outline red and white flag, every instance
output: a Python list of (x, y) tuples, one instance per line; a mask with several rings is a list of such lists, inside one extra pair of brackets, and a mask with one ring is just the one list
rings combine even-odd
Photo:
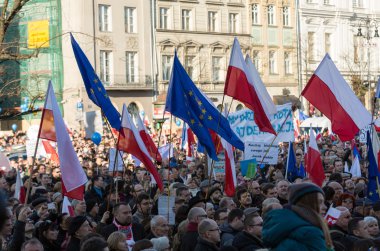
[(61, 163), (59, 161), (59, 157), (56, 151), (49, 141), (45, 140), (42, 140), (42, 143), (44, 147), (47, 154), (49, 154), (51, 160), (57, 164)]
[(83, 195), (84, 185), (88, 182), (87, 177), (79, 161), (76, 153), (73, 147), (65, 124), (62, 117), (54, 92), (51, 82), (49, 82), (45, 103), (42, 115), (39, 134), (39, 138), (55, 141), (57, 143), (59, 160), (60, 160), (60, 167), (62, 175), (62, 181), (67, 193), (62, 194), (74, 199), (83, 200), (84, 194)]
[(304, 143), (304, 164), (306, 173), (308, 173), (308, 168), (307, 163), (308, 165), (307, 161), (308, 163), (307, 159), (308, 161), (307, 157), (308, 159), (307, 155), (308, 154), (307, 139), (305, 134)]
[(159, 162), (162, 162), (162, 158), (159, 152), (158, 151), (157, 147), (150, 136), (147, 130), (147, 129), (141, 119), (140, 116), (136, 116), (137, 118), (137, 128), (142, 139), (151, 157)]
[(314, 132), (314, 131), (311, 127), (310, 132), (310, 136), (309, 145), (307, 153), (307, 171), (312, 182), (321, 187), (325, 178), (325, 175), (323, 167), (319, 150), (317, 144)]
[(341, 214), (341, 211), (331, 206), (327, 212), (325, 216), (325, 220), (326, 220), (329, 226), (331, 226), (335, 225)]
[(25, 202), (26, 194), (25, 190), (21, 177), (19, 170), (17, 170), (16, 177), (15, 189), (14, 198), (18, 199), (20, 202), (20, 203), (24, 204)]
[(193, 160), (193, 148), (195, 144), (196, 144), (194, 135), (190, 127), (184, 122), (184, 124), (182, 130), (182, 137), (181, 148), (187, 152), (186, 155), (186, 159), (189, 160)]
[(66, 213), (70, 216), (73, 217), (75, 216), (74, 209), (69, 200), (67, 196), (64, 196), (62, 206), (62, 213)]
[(340, 140), (345, 141), (351, 140), (360, 130), (371, 123), (371, 115), (356, 96), (344, 79), (328, 54), (326, 55), (309, 81), (307, 85), (301, 94), (313, 105), (325, 115), (332, 122), (332, 131), (339, 136)]
[(141, 137), (132, 121), (132, 120), (128, 112), (127, 108), (124, 103), (123, 108), (121, 126), (119, 132), (119, 136), (117, 145), (117, 149), (131, 154), (141, 161), (148, 170), (153, 176), (157, 184), (161, 191), (163, 190), (163, 183), (161, 179), (155, 166), (150, 158), (150, 155), (144, 143), (143, 142)]
[(236, 99), (242, 102), (250, 109), (254, 111), (254, 120), (259, 127), (260, 131), (276, 134), (276, 132), (273, 128), (270, 122), (269, 116), (277, 112), (276, 108), (271, 99), (266, 89), (261, 80), (257, 71), (249, 58), (247, 58), (247, 63), (244, 59), (238, 40), (235, 37), (232, 49), (230, 59), (225, 85), (224, 94)]

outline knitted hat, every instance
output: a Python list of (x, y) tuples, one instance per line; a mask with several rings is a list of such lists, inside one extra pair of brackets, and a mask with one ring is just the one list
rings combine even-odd
[(42, 197), (40, 198), (36, 198), (38, 199), (33, 200), (31, 204), (33, 208), (34, 208), (41, 204), (49, 202), (48, 201), (46, 198)]
[(294, 184), (289, 186), (289, 203), (294, 205), (300, 199), (304, 196), (311, 193), (322, 193), (320, 194), (324, 195), (324, 193), (321, 188), (311, 183), (302, 183), (298, 184)]
[(153, 244), (153, 248), (158, 251), (165, 250), (169, 248), (170, 248), (169, 239), (165, 236), (157, 238), (152, 238), (151, 241)]
[(94, 206), (95, 208), (95, 206), (97, 203), (97, 201), (93, 199), (88, 199), (90, 200), (86, 200), (86, 211), (87, 213), (91, 211)]
[(78, 230), (87, 219), (85, 216), (77, 216), (73, 218), (69, 226), (68, 233), (70, 235), (74, 235), (77, 230)]

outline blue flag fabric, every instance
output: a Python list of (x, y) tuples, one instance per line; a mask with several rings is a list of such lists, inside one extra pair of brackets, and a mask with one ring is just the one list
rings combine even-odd
[(175, 54), (167, 96), (165, 110), (169, 112), (173, 115), (185, 121), (189, 126), (197, 137), (199, 142), (205, 147), (208, 154), (212, 159), (217, 160), (216, 150), (209, 132), (208, 129), (211, 129), (232, 145), (241, 150), (244, 150), (244, 144), (235, 134), (232, 130), (227, 119), (209, 102), (203, 94), (194, 84), (181, 64), (176, 54)]
[(375, 98), (380, 98), (380, 79), (379, 77), (376, 88)]
[(305, 178), (306, 177), (306, 173), (303, 163), (301, 162), (299, 169), (298, 176), (302, 178)]
[(373, 202), (375, 202), (379, 200), (378, 185), (378, 181), (380, 180), (380, 176), (378, 168), (375, 157), (375, 154), (373, 148), (372, 144), (372, 140), (370, 136), (369, 130), (367, 133), (368, 156), (369, 163), (368, 170), (368, 188), (367, 190), (368, 194), (368, 198)]
[(299, 172), (297, 167), (296, 164), (296, 160), (292, 142), (289, 142), (288, 158), (287, 163), (287, 179), (291, 182), (293, 182), (298, 175)]
[(74, 54), (85, 85), (86, 91), (88, 96), (102, 111), (104, 115), (108, 120), (113, 128), (119, 130), (121, 123), (121, 117), (119, 113), (116, 109), (112, 104), (110, 99), (106, 92), (105, 88), (96, 74), (94, 70), (86, 56), (72, 35), (70, 34), (71, 38), (71, 42)]
[(197, 147), (197, 152), (201, 153), (205, 153), (205, 148), (201, 145), (199, 141), (198, 140)]

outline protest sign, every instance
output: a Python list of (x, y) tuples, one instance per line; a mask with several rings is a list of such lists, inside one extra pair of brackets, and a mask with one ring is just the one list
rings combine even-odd
[(248, 178), (254, 178), (256, 174), (257, 170), (257, 160), (255, 159), (247, 159), (249, 160), (244, 160), (240, 161), (240, 166), (243, 177), (244, 176)]
[[(216, 173), (221, 173), (225, 174), (225, 168), (224, 170), (225, 164), (225, 158), (224, 151), (221, 152), (221, 153), (217, 155), (218, 159), (217, 161), (214, 161), (214, 165), (213, 172), (214, 178)], [(208, 175), (210, 175), (212, 164), (212, 160), (209, 156), (208, 158)]]
[[(258, 164), (259, 163), (274, 165), (277, 164), (278, 160), (279, 149), (278, 145), (274, 145), (270, 146), (270, 144), (258, 142), (246, 142), (245, 145), (245, 149), (244, 156), (245, 160), (256, 159)], [(269, 147), (271, 147), (270, 148), (267, 154), (266, 154), (266, 150), (267, 151)], [(265, 153), (266, 155), (264, 160), (263, 159)]]
[[(39, 129), (39, 125), (31, 125), (28, 129), (26, 135), (27, 133), (26, 148), (26, 152), (28, 157), (33, 157), (34, 155), (35, 150), (38, 136)], [(45, 157), (47, 157), (45, 149), (42, 144), (42, 140), (39, 140), (38, 148), (37, 150), (36, 157), (39, 158), (40, 156)]]
[[(122, 158), (123, 152), (117, 151), (118, 156), (117, 157), (116, 162), (116, 166), (115, 163), (115, 155), (116, 151), (115, 148), (110, 148), (109, 151), (109, 172), (112, 172), (113, 170), (118, 171), (123, 171), (124, 169), (123, 162)], [(115, 170), (114, 167), (114, 165), (115, 166)]]
[(360, 130), (359, 133), (359, 139), (360, 143), (367, 143), (367, 133), (370, 129), (371, 127), (372, 126), (368, 125), (367, 126)]
[[(239, 138), (244, 142), (261, 142), (270, 143), (274, 139), (275, 135), (268, 133), (260, 131), (258, 126), (254, 120), (254, 112), (248, 109), (243, 109), (243, 110), (232, 113), (229, 114), (228, 119), (232, 129)], [(277, 107), (277, 113), (270, 116), (270, 120), (273, 127), (276, 131), (278, 135), (273, 144), (276, 145), (280, 142), (294, 142), (294, 131), (293, 118), (291, 108), (291, 104), (289, 103), (287, 104), (275, 106)]]
[(173, 196), (167, 197), (169, 196), (159, 196), (158, 199), (158, 214), (163, 216), (167, 218), (168, 220), (169, 225), (175, 225), (175, 214), (174, 210), (175, 206), (175, 197)]

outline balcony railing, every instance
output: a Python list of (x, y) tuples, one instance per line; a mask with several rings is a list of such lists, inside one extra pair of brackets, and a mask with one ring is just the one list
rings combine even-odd
[(152, 90), (153, 88), (153, 82), (151, 76), (147, 75), (141, 75), (135, 76), (129, 83), (129, 79), (127, 79), (126, 75), (119, 75), (115, 74), (117, 75), (113, 75), (113, 80), (112, 78), (110, 82), (101, 81), (103, 82), (106, 89), (112, 90), (112, 89), (116, 90), (121, 89), (121, 90), (125, 89), (144, 90)]

